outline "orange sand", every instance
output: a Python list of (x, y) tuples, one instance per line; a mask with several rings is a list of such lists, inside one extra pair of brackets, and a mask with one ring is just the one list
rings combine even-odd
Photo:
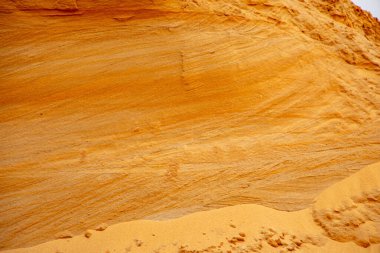
[(102, 231), (88, 230), (86, 234), (69, 239), (61, 239), (46, 243), (30, 248), (13, 250), (4, 252), (10, 253), (79, 252), (97, 252), (101, 253), (114, 252), (152, 252), (157, 253), (174, 252), (178, 253), (229, 252), (334, 252), (357, 253), (361, 252), (376, 253), (380, 251), (380, 162), (367, 167), (350, 177), (332, 186), (318, 196), (313, 207), (301, 211), (291, 212), (280, 211), (257, 205), (241, 205), (203, 212), (199, 212), (176, 219), (165, 221), (134, 221), (114, 225)]
[[(323, 190), (368, 165), (380, 161), (380, 22), (347, 0), (27, 0), (1, 0), (0, 8), (0, 250), (34, 246), (61, 237), (84, 234), (87, 229), (106, 223), (110, 225), (135, 220), (163, 220), (176, 218), (196, 212), (224, 208), (242, 216), (249, 208), (252, 216), (273, 213), (269, 218), (248, 218), (255, 224), (274, 228), (278, 232), (299, 227), (281, 216), (295, 215), (272, 210), (297, 211), (308, 208), (313, 211), (314, 223), (309, 212), (302, 211), (295, 216), (309, 225), (311, 230), (303, 229), (305, 234), (321, 228), (334, 240), (353, 242), (345, 244), (327, 240), (327, 245), (340, 245), (345, 253), (350, 249), (368, 251), (368, 239), (376, 241), (376, 232), (368, 222), (368, 235), (355, 227), (373, 215), (367, 193), (355, 200), (347, 200), (356, 207), (337, 206), (337, 213), (324, 209), (331, 201), (311, 209), (313, 201)], [(183, 219), (151, 225), (161, 227), (172, 226), (167, 239), (182, 238), (177, 224)], [(204, 236), (191, 230), (193, 226), (181, 226), (196, 241), (215, 235), (209, 229)], [(221, 230), (217, 242), (237, 236), (238, 230)], [(241, 227), (251, 241), (260, 232), (258, 227)], [(84, 240), (88, 243), (112, 231), (113, 227), (103, 233), (97, 232), (89, 239), (81, 237), (72, 240)], [(129, 244), (141, 233), (133, 229), (128, 236)], [(96, 248), (104, 251), (120, 244), (105, 244)], [(362, 218), (336, 218), (331, 224), (330, 217), (356, 217), (356, 213), (362, 213)], [(224, 229), (231, 218), (218, 218)], [(210, 229), (213, 221), (206, 219), (200, 223)], [(278, 214), (278, 227), (272, 226), (271, 219)], [(240, 206), (245, 204), (254, 204), (268, 207)], [(147, 247), (148, 233), (141, 248)], [(308, 242), (303, 247), (315, 247)], [(345, 223), (355, 225), (346, 229)]]

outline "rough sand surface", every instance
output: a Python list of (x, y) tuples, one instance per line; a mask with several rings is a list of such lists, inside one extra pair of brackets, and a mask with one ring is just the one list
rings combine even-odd
[[(135, 221), (114, 225), (101, 232), (90, 230), (85, 234), (69, 239), (63, 239), (50, 242), (31, 248), (6, 251), (8, 253), (34, 253), (63, 252), (78, 253), (82, 252), (105, 253), (117, 252), (124, 253), (128, 252), (175, 253), (221, 253), (234, 252), (238, 253), (259, 252), (313, 252), (376, 253), (380, 251), (379, 231), (380, 225), (380, 162), (364, 169), (345, 180), (338, 183), (319, 195), (313, 207), (305, 210), (292, 212), (279, 211), (258, 205), (241, 205), (191, 214), (184, 217), (166, 221)], [(372, 203), (365, 202), (357, 207), (357, 211), (343, 207), (348, 199), (363, 199), (359, 196), (363, 196)], [(322, 224), (314, 221), (325, 215), (324, 209), (331, 210), (340, 210), (334, 213), (334, 217)], [(331, 226), (333, 222), (343, 225), (342, 221), (348, 221), (349, 225), (341, 229), (337, 226)], [(351, 223), (355, 219), (363, 219), (359, 224)]]
[[(257, 204), (280, 210), (295, 211), (310, 207), (314, 198), (328, 186), (379, 160), (380, 148), (380, 23), (347, 0), (231, 0), (151, 0), (133, 1), (111, 0), (1, 0), (0, 8), (0, 250), (34, 245), (53, 239), (58, 234), (64, 237), (82, 234), (88, 229), (102, 223), (112, 224), (139, 219), (168, 219), (196, 212), (243, 204)], [(367, 206), (366, 200), (360, 206)]]

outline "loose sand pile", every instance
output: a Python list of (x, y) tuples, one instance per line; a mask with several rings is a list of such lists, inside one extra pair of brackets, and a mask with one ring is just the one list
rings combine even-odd
[(104, 253), (121, 252), (181, 253), (232, 252), (242, 253), (249, 252), (329, 252), (339, 253), (380, 252), (380, 162), (367, 167), (350, 177), (330, 187), (317, 197), (315, 204), (310, 208), (301, 211), (291, 212), (279, 211), (257, 205), (243, 205), (196, 213), (176, 219), (165, 221), (136, 221), (118, 224), (107, 228), (102, 226), (93, 230), (88, 230), (85, 234), (68, 239), (61, 239), (46, 243), (30, 248), (4, 251), (8, 253), (43, 253), (53, 252), (71, 253), (94, 252)]

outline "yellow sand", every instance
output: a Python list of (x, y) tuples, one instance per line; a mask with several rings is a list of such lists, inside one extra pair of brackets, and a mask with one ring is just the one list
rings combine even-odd
[[(256, 205), (243, 205), (196, 213), (181, 218), (165, 221), (136, 221), (117, 224), (110, 227), (103, 231), (88, 230), (87, 236), (82, 235), (69, 239), (61, 239), (46, 243), (30, 248), (4, 251), (8, 253), (19, 253), (28, 252), (33, 253), (64, 252), (97, 252), (101, 253), (114, 252), (152, 252), (156, 253), (173, 252), (331, 252), (336, 253), (379, 252), (380, 248), (379, 240), (375, 241), (362, 235), (361, 240), (369, 243), (365, 245), (354, 238), (340, 242), (329, 237), (330, 229), (329, 225), (321, 227), (312, 218), (319, 215), (322, 209), (332, 210), (346, 202), (347, 198), (353, 198), (371, 192), (372, 206), (362, 206), (361, 210), (369, 213), (366, 221), (355, 228), (362, 234), (368, 232), (369, 227), (380, 229), (380, 162), (366, 168), (346, 179), (329, 188), (318, 197), (314, 206), (310, 209), (294, 212), (284, 212)], [(352, 213), (342, 212), (335, 216), (337, 220), (351, 219), (355, 218)], [(349, 235), (351, 231), (349, 225), (347, 228), (339, 231), (341, 236)], [(371, 236), (379, 238), (379, 230)]]
[[(327, 187), (353, 174), (365, 166), (380, 161), (380, 22), (346, 0), (0, 0), (0, 250), (34, 246), (67, 235), (83, 235), (86, 230), (104, 222), (110, 225), (137, 220), (158, 220), (178, 218), (191, 213), (245, 204), (255, 204), (283, 211), (298, 211), (312, 206), (314, 198)], [(338, 220), (335, 229), (325, 217), (335, 216), (328, 210), (320, 210), (323, 215), (313, 214), (316, 221), (330, 231), (331, 238), (367, 246), (369, 240), (376, 241), (372, 224), (363, 217), (347, 222), (355, 224), (344, 228), (345, 221)], [(364, 194), (354, 203), (360, 210), (367, 205), (371, 209), (372, 202)], [(365, 221), (369, 235), (362, 234), (354, 225)], [(351, 231), (344, 236), (339, 232), (345, 229)]]

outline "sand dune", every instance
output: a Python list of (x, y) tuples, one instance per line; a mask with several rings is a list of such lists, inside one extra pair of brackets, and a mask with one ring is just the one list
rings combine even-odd
[[(358, 220), (368, 226), (368, 234), (363, 234), (355, 226), (343, 227), (347, 220), (338, 220), (336, 229), (327, 217), (336, 215), (322, 203), (312, 208), (314, 198), (331, 185), (351, 175), (365, 166), (379, 161), (380, 147), (380, 22), (347, 0), (160, 0), (127, 1), (119, 0), (1, 0), (0, 5), (0, 203), (0, 250), (32, 246), (54, 239), (56, 235), (79, 235), (101, 223), (113, 224), (141, 219), (160, 220), (170, 219), (197, 212), (227, 207), (226, 212), (243, 214), (245, 209), (251, 209), (249, 221), (271, 225), (270, 220), (254, 221), (254, 215), (267, 212), (279, 217), (289, 214), (279, 211), (298, 211), (309, 207), (312, 213), (300, 211), (300, 219), (317, 228), (310, 216), (337, 242), (327, 241), (348, 251), (351, 246), (358, 250), (378, 239), (365, 214)], [(363, 195), (349, 201), (358, 206), (353, 209), (341, 209), (338, 214), (371, 210), (371, 196)], [(161, 223), (147, 222), (160, 228), (181, 222), (182, 219)], [(278, 233), (293, 226), (280, 219), (282, 224), (275, 228)], [(245, 229), (248, 238), (260, 231)], [(240, 206), (244, 204), (255, 204), (268, 207)], [(345, 229), (352, 231), (341, 236), (340, 231)], [(228, 237), (239, 236), (234, 229)], [(97, 232), (91, 240), (103, 236)], [(82, 236), (72, 240), (86, 240)]]
[(195, 213), (181, 218), (165, 221), (135, 221), (114, 225), (102, 231), (88, 230), (85, 235), (81, 235), (70, 239), (62, 239), (42, 244), (31, 248), (5, 251), (9, 253), (36, 252), (73, 252), (152, 252), (157, 253), (171, 252), (186, 253), (221, 252), (337, 252), (353, 253), (362, 252), (371, 252), (375, 253), (380, 251), (379, 237), (380, 221), (380, 162), (367, 167), (350, 177), (330, 187), (317, 197), (316, 201), (312, 208), (294, 212), (284, 212), (257, 205), (241, 205), (203, 212)]

